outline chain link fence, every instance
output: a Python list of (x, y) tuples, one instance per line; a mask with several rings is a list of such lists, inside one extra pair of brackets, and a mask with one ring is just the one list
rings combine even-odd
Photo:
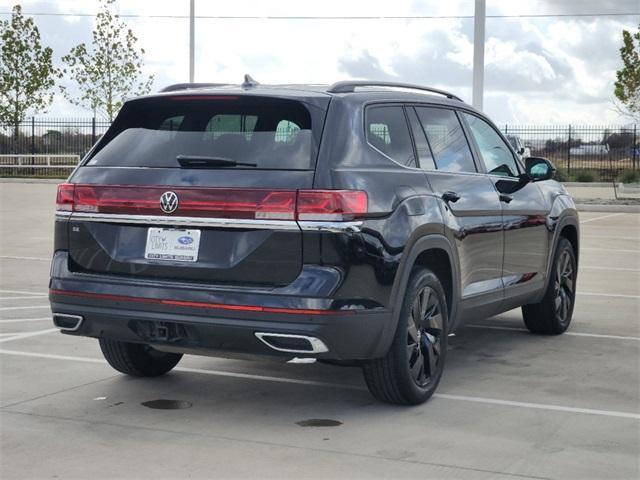
[[(549, 158), (558, 167), (558, 178), (563, 181), (603, 182), (622, 181), (626, 183), (637, 182), (640, 175), (640, 130), (637, 125), (570, 125), (556, 126), (534, 125), (506, 125), (501, 126), (502, 131), (514, 145), (524, 146), (525, 154)], [(91, 147), (109, 127), (109, 120), (94, 118), (34, 118), (28, 119), (16, 126), (0, 123), (0, 176), (25, 177), (48, 177), (65, 178)]]

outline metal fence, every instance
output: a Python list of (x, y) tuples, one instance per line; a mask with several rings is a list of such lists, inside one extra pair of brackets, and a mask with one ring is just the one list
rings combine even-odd
[(636, 124), (624, 126), (596, 125), (576, 125), (554, 126), (528, 125), (504, 125), (502, 129), (507, 138), (518, 137), (529, 151), (531, 156), (545, 157), (551, 160), (558, 169), (560, 179), (578, 181), (610, 181), (633, 177), (633, 172), (637, 176), (640, 165), (640, 128)]
[(38, 118), (32, 117), (19, 124), (17, 128), (13, 125), (0, 123), (0, 176), (65, 177), (70, 173), (72, 169), (84, 155), (108, 128), (110, 124), (108, 120), (93, 118)]
[[(638, 125), (573, 125), (555, 126), (533, 125), (508, 125), (500, 126), (504, 133), (514, 142), (517, 136), (531, 156), (547, 157), (558, 167), (560, 180), (587, 181), (611, 181), (622, 178), (631, 178), (639, 173), (640, 165), (640, 129)], [(0, 123), (0, 176), (40, 176), (65, 177), (77, 162), (104, 133), (109, 126), (109, 120), (93, 118), (48, 118), (30, 118), (19, 124), (17, 129), (11, 125)]]

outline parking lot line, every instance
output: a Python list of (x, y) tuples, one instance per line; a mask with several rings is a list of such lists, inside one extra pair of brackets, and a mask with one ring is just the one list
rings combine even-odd
[[(609, 335), (605, 334), (598, 334), (578, 332), (564, 332), (563, 335), (573, 336), (588, 337), (607, 339), (625, 340), (634, 341), (640, 341), (640, 337), (630, 336)], [(480, 329), (499, 330), (508, 331), (529, 332), (526, 328), (510, 327), (506, 327), (494, 325), (470, 324), (466, 324), (465, 327)]]
[(42, 292), (35, 292), (19, 290), (12, 290), (0, 289), (0, 294), (7, 294), (5, 293), (13, 294), (30, 295), (35, 296), (46, 295), (46, 293)]
[(582, 224), (591, 222), (604, 219), (619, 216), (624, 214), (622, 213), (613, 213), (615, 214), (606, 215), (598, 217), (582, 220), (579, 222)]
[(0, 311), (14, 310), (31, 309), (41, 309), (45, 308), (49, 309), (51, 305), (39, 305), (37, 306), (28, 306), (8, 307), (0, 307)]
[(580, 291), (576, 292), (577, 295), (588, 296), (595, 296), (610, 297), (617, 298), (636, 299), (640, 299), (640, 295), (636, 295), (616, 294), (598, 293), (592, 292), (581, 292)]
[[(626, 412), (557, 405), (515, 401), (482, 397), (460, 395), (441, 393), (434, 393), (433, 398), (493, 405), (561, 412), (640, 420), (640, 413)], [(294, 384), (307, 385), (365, 391), (365, 387), (354, 385), (343, 384), (277, 377), (213, 370), (177, 367), (175, 371), (254, 380)], [(0, 354), (59, 360), (93, 363), (98, 364), (107, 364), (104, 360), (93, 358), (57, 355), (11, 350), (0, 349)]]
[(16, 334), (10, 337), (0, 339), (0, 343), (4, 343), (10, 341), (18, 340), (35, 336), (56, 332), (60, 330), (57, 328), (53, 328), (51, 329), (41, 330), (39, 331), (22, 333)]
[(39, 261), (43, 261), (50, 262), (51, 258), (38, 257), (22, 256), (0, 256), (0, 259), (21, 260)]
[(617, 271), (640, 272), (640, 269), (631, 268), (619, 267), (614, 267), (592, 266), (584, 266), (580, 265), (578, 269), (585, 270), (583, 269), (590, 270), (615, 271)]
[(51, 322), (52, 318), (51, 316), (47, 317), (29, 318), (5, 319), (0, 319), (0, 324), (13, 323), (30, 322), (43, 321), (47, 320)]
[(4, 297), (0, 297), (0, 301), (3, 300), (16, 300), (31, 299), (45, 297), (46, 299), (47, 295), (45, 294), (41, 294), (37, 295), (24, 296)]
[(591, 247), (580, 247), (581, 252), (582, 251), (603, 251), (615, 253), (634, 253), (638, 254), (640, 253), (640, 249), (613, 249), (609, 248)]

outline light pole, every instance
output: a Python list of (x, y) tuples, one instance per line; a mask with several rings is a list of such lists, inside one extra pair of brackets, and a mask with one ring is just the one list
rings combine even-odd
[(474, 25), (474, 36), (473, 75), (472, 100), (473, 106), (479, 110), (482, 110), (483, 106), (484, 63), (485, 35), (486, 0), (475, 0)]
[(194, 66), (195, 60), (195, 52), (194, 54), (195, 46), (195, 0), (190, 0), (190, 7), (189, 40), (189, 82), (192, 83), (194, 82), (195, 72)]

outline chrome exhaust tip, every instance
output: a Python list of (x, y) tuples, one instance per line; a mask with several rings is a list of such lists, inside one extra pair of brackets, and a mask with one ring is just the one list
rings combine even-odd
[(67, 331), (72, 332), (78, 330), (82, 324), (83, 320), (84, 320), (82, 316), (76, 315), (57, 313), (53, 313), (53, 321), (54, 325), (62, 331)]
[(255, 332), (254, 335), (269, 347), (274, 350), (281, 352), (314, 354), (328, 352), (329, 350), (325, 343), (321, 340), (315, 337), (302, 335), (259, 332)]

